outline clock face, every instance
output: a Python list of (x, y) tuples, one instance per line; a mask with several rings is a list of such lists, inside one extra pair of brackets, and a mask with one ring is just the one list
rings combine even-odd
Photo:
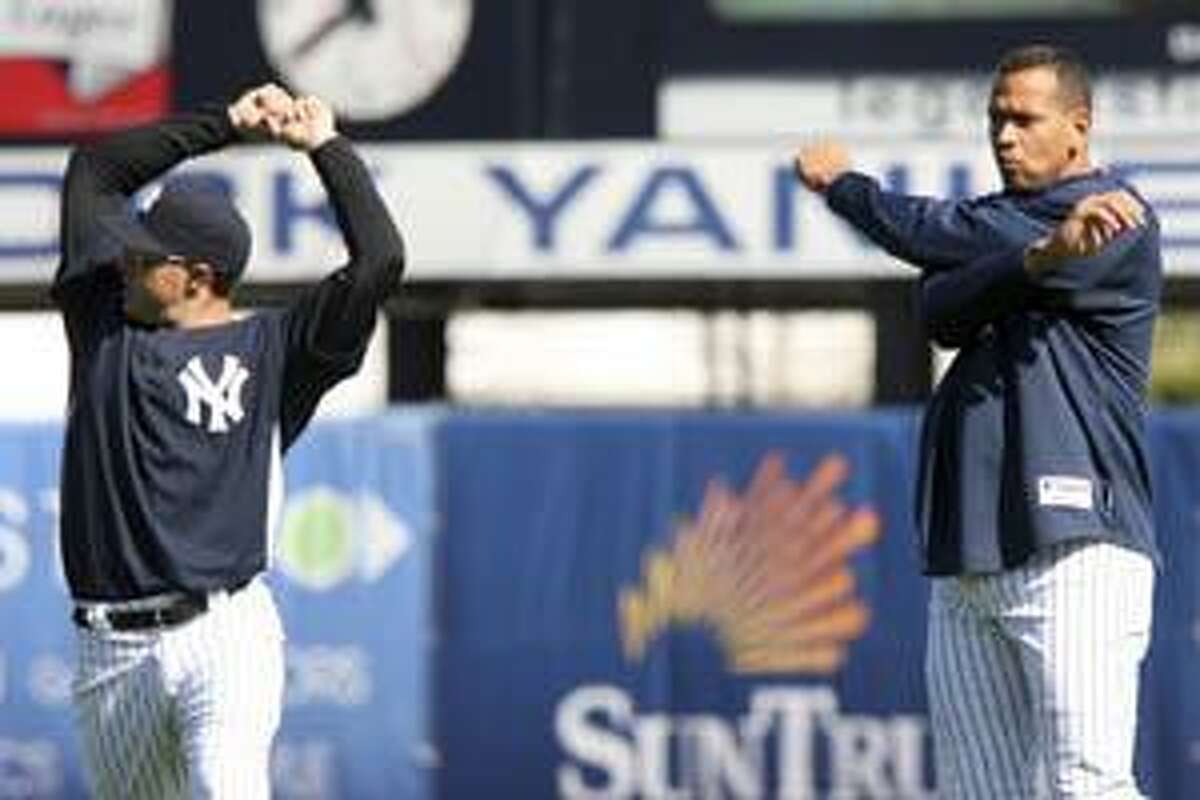
[(316, 95), (328, 102), (341, 115), (361, 122), (397, 116), (424, 101), (446, 81), (462, 56), (470, 31), (473, 0), (258, 0), (258, 20), (263, 43), (271, 64), (295, 93)]

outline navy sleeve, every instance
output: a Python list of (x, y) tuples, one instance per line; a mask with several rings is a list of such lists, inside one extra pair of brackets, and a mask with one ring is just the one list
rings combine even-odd
[(1063, 298), (1063, 302), (1070, 306), (1086, 299), (1086, 293), (1095, 288), (1124, 284), (1123, 277), (1134, 264), (1131, 257), (1148, 240), (1158, 238), (1157, 220), (1152, 215), (1146, 224), (1136, 229), (1121, 234), (1099, 253), (1087, 258), (1070, 259), (1054, 269), (1048, 271), (1037, 279), (1036, 284), (1043, 290), (1043, 294), (1054, 293)]
[(61, 260), (54, 280), (53, 291), (57, 300), (73, 281), (86, 276), (94, 268), (112, 261), (114, 253), (106, 252), (104, 238), (98, 234), (96, 220), (103, 215), (120, 213), (137, 190), (181, 161), (222, 147), (235, 139), (236, 133), (225, 109), (214, 107), (195, 113), (178, 115), (158, 123), (127, 130), (75, 149), (69, 160), (63, 186), (60, 219)]
[(1032, 287), (1024, 267), (1024, 248), (1012, 248), (982, 258), (971, 264), (958, 269), (925, 274), (921, 280), (921, 316), (928, 337), (942, 347), (958, 348), (970, 343), (983, 326), (1024, 306), (1028, 301)]
[(982, 326), (1015, 312), (1025, 310), (1060, 311), (1102, 311), (1119, 302), (1123, 287), (1137, 277), (1138, 262), (1132, 256), (1146, 238), (1157, 235), (1157, 223), (1152, 220), (1147, 226), (1121, 235), (1100, 252), (1088, 258), (1070, 259), (1036, 277), (1030, 277), (1024, 266), (1025, 247), (1009, 248), (982, 258), (964, 268), (925, 275), (921, 282), (921, 311), (927, 333), (938, 345), (954, 348), (969, 343)]
[(831, 210), (892, 255), (920, 269), (934, 271), (959, 267), (981, 256), (981, 246), (994, 242), (994, 238), (976, 215), (972, 201), (949, 201), (884, 191), (877, 181), (861, 173), (847, 172), (830, 185), (825, 195), (827, 204)]
[(194, 113), (178, 115), (158, 123), (126, 130), (73, 150), (65, 173), (60, 212), (60, 261), (50, 292), (63, 314), (71, 352), (81, 358), (104, 332), (120, 326), (122, 279), (117, 270), (111, 268), (119, 255), (114, 241), (99, 232), (97, 220), (102, 216), (123, 212), (135, 191), (182, 160), (216, 149), (236, 139), (236, 133), (224, 108), (215, 107)]
[(284, 446), (288, 446), (308, 422), (321, 396), (333, 385), (357, 371), (374, 328), (378, 309), (399, 287), (405, 266), (404, 242), (382, 197), (377, 192), (368, 170), (347, 139), (337, 136), (312, 153), (311, 159), (326, 190), (350, 257), (350, 261), (303, 294), (285, 310), (284, 321), (287, 352), (282, 415)]

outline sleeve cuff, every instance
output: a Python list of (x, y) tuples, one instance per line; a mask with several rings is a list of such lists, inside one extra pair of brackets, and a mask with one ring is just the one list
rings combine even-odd
[(213, 130), (223, 143), (230, 143), (241, 139), (240, 133), (234, 126), (229, 116), (228, 106), (222, 104), (214, 103), (203, 104), (196, 112), (206, 118), (211, 122)]
[(308, 152), (309, 157), (315, 162), (332, 157), (336, 158), (339, 155), (353, 150), (351, 143), (345, 136), (339, 133), (320, 145), (316, 148)]
[(853, 171), (847, 171), (841, 175), (830, 184), (825, 193), (825, 198), (827, 206), (836, 213), (844, 216), (854, 208), (861, 205), (863, 195), (871, 191), (876, 185), (875, 180), (864, 174)]

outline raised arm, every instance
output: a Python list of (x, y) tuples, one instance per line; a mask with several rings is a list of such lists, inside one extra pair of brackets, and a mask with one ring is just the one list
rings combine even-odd
[(810, 190), (823, 195), (832, 211), (889, 253), (919, 269), (932, 271), (957, 268), (982, 256), (981, 246), (993, 240), (972, 212), (972, 207), (967, 201), (957, 202), (884, 191), (876, 180), (851, 169), (848, 151), (838, 142), (824, 142), (801, 148), (795, 159), (794, 166), (797, 177)]
[(311, 97), (296, 100), (292, 116), (279, 137), (291, 147), (308, 153), (326, 191), (351, 260), (304, 295), (289, 310), (290, 343), (301, 352), (328, 357), (355, 357), (360, 356), (374, 327), (377, 310), (398, 287), (405, 267), (404, 242), (366, 167), (350, 143), (336, 131), (333, 115), (326, 103)]
[(54, 294), (59, 300), (65, 287), (101, 265), (111, 263), (117, 254), (106, 250), (106, 239), (98, 233), (97, 222), (100, 216), (122, 213), (136, 191), (182, 161), (218, 149), (264, 125), (268, 110), (276, 108), (286, 95), (280, 88), (268, 85), (248, 92), (230, 107), (216, 106), (191, 113), (177, 115), (160, 122), (123, 131), (75, 149), (69, 160), (63, 185), (60, 220), (61, 259), (54, 281)]
[(349, 262), (306, 291), (290, 305), (284, 316), (287, 356), (281, 414), (283, 446), (286, 450), (310, 419), (322, 395), (337, 382), (358, 371), (381, 305), (398, 289), (405, 266), (404, 242), (366, 167), (350, 143), (336, 132), (332, 111), (322, 102), (312, 97), (296, 100), (293, 112), (278, 138), (296, 149), (307, 152), (325, 188), (349, 254)]
[[(1046, 236), (1026, 247), (1011, 247), (983, 257), (962, 269), (926, 275), (921, 282), (921, 310), (927, 332), (933, 340), (944, 347), (960, 347), (970, 342), (984, 326), (1018, 310), (1037, 309), (1049, 311), (1104, 311), (1131, 300), (1121, 292), (1122, 286), (1137, 279), (1138, 264), (1132, 256), (1148, 237), (1157, 236), (1157, 226), (1139, 201), (1127, 192), (1116, 191), (1086, 196), (1075, 205), (1068, 216)], [(1095, 291), (1103, 284), (1107, 291)]]

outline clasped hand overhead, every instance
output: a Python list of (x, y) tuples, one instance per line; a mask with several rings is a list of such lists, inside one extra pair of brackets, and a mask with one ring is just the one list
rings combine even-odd
[(307, 152), (317, 148), (337, 135), (334, 115), (327, 103), (312, 95), (294, 97), (277, 84), (268, 83), (249, 90), (228, 107), (229, 118), (236, 129), (246, 138), (263, 138), (282, 143), (294, 149)]

